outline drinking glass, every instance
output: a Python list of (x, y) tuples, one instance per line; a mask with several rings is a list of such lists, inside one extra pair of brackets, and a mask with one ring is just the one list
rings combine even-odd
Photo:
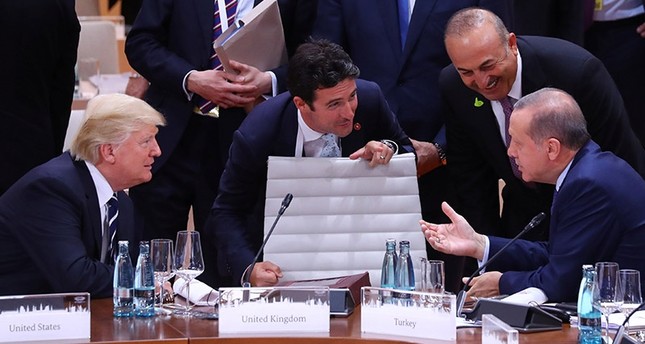
[(180, 277), (185, 280), (185, 286), (187, 294), (185, 310), (182, 312), (176, 312), (179, 314), (190, 315), (190, 311), (192, 307), (190, 300), (190, 284), (193, 279), (201, 274), (204, 270), (204, 262), (203, 258), (199, 232), (193, 231), (178, 231), (177, 235), (175, 255), (176, 276)]
[[(621, 312), (627, 317), (628, 315), (642, 303), (640, 276), (640, 272), (638, 270), (630, 269), (620, 269), (618, 273), (619, 289), (617, 294)], [(627, 328), (629, 328), (629, 321), (627, 324)]]
[(153, 264), (153, 269), (155, 278), (155, 282), (159, 287), (160, 293), (157, 313), (164, 313), (162, 309), (164, 297), (164, 284), (171, 279), (176, 274), (174, 261), (175, 257), (173, 247), (173, 241), (169, 239), (153, 239), (150, 244), (151, 250), (151, 257)]
[(599, 262), (595, 264), (596, 276), (594, 296), (594, 306), (598, 308), (605, 318), (606, 342), (609, 343), (609, 315), (619, 309), (618, 308), (617, 291), (619, 287), (618, 276), (619, 267), (618, 263), (612, 262)]
[(77, 61), (78, 67), (79, 90), (82, 98), (86, 98), (88, 99), (93, 97), (99, 93), (100, 75), (100, 66), (98, 58), (82, 58)]
[(445, 289), (445, 285), (444, 262), (440, 260), (428, 260), (422, 259), (421, 266), (422, 279), (422, 283), (421, 287), (423, 292), (438, 293), (443, 293)]

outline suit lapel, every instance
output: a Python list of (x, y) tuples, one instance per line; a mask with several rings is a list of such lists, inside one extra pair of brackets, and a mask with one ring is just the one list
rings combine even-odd
[(536, 53), (532, 47), (526, 43), (523, 38), (518, 38), (518, 47), (522, 60), (522, 96), (526, 95), (546, 86), (546, 77), (540, 64), (536, 57)]
[[(398, 16), (398, 6), (396, 0), (387, 0), (383, 1), (374, 1), (375, 5), (380, 13), (380, 17), (376, 18), (384, 23), (377, 24), (381, 25), (385, 34), (385, 39), (388, 43), (392, 52), (397, 59), (396, 63), (400, 64), (402, 54), (399, 25)], [(371, 25), (378, 25), (376, 24), (372, 23)], [(387, 49), (384, 44), (384, 49)]]
[(213, 30), (212, 32), (213, 24), (214, 4), (214, 0), (194, 0), (193, 3), (194, 7), (195, 15), (201, 28), (200, 32), (201, 30), (203, 36), (200, 41), (203, 42), (202, 51), (199, 55), (204, 56), (210, 57), (212, 50)]
[[(83, 161), (74, 161), (74, 165), (78, 172), (85, 196), (86, 213), (89, 214), (89, 219), (86, 221), (90, 223), (92, 229), (93, 245), (96, 253), (100, 255), (102, 234), (102, 224), (100, 212), (100, 206), (98, 202), (98, 198), (96, 188), (87, 167)], [(91, 255), (91, 251), (87, 253)]]
[(406, 39), (406, 44), (403, 51), (403, 56), (404, 62), (410, 54), (413, 48), (423, 32), (423, 28), (427, 25), (427, 20), (435, 5), (437, 0), (419, 0), (415, 3), (409, 27), (408, 35)]

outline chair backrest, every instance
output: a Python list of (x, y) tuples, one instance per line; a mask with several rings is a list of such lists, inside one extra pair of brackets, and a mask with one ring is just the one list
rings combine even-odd
[(119, 66), (117, 44), (116, 31), (115, 24), (111, 21), (103, 20), (101, 21), (80, 21), (81, 27), (78, 50), (78, 59), (93, 57), (98, 59), (100, 64), (100, 72), (103, 74), (115, 74), (119, 73)]
[(75, 0), (75, 9), (78, 16), (96, 16), (100, 15), (100, 11), (99, 0)]
[(85, 110), (72, 110), (70, 116), (67, 129), (63, 147), (63, 152), (67, 151), (70, 147), (80, 128), (84, 120), (85, 114)]
[(425, 240), (418, 223), (421, 212), (414, 154), (396, 155), (388, 165), (369, 168), (366, 161), (356, 161), (343, 158), (303, 158), (269, 157), (265, 211), (265, 235), (273, 222), (285, 194), (293, 193), (293, 201), (264, 249), (264, 260), (272, 261), (281, 267), (285, 281), (327, 278), (369, 272), (372, 286), (380, 286), (381, 267), (387, 239), (408, 240), (411, 245), (410, 254), (413, 259), (416, 277), (420, 274), (419, 258), (426, 257)]

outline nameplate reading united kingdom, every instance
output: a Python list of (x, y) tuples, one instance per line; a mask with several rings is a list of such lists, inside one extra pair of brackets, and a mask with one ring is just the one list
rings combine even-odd
[(295, 333), (310, 332), (329, 332), (330, 326), (329, 314), (330, 310), (329, 297), (329, 289), (316, 287), (308, 288), (282, 287), (272, 288), (220, 288), (219, 319), (219, 333), (286, 333), (291, 332)]
[(67, 293), (65, 294), (47, 294), (16, 296), (8, 296), (0, 297), (0, 342), (36, 341), (45, 340), (90, 340), (90, 293)]
[(455, 307), (456, 301), (454, 295), (407, 291), (402, 291), (390, 289), (369, 287), (362, 287), (361, 328), (363, 332), (453, 341), (456, 340), (456, 312)]

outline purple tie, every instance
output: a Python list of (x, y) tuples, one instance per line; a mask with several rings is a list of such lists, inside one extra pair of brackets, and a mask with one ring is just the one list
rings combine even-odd
[[(218, 5), (218, 1), (214, 0), (213, 34), (212, 41), (213, 42), (217, 39), (222, 32), (222, 27), (220, 17), (220, 9)], [(237, 8), (237, 0), (226, 0), (225, 8), (228, 25), (231, 26), (235, 20), (235, 16)], [(195, 96), (195, 101), (202, 114), (206, 114), (217, 105), (196, 95)], [(211, 44), (212, 55), (210, 57), (210, 65), (212, 69), (218, 70), (222, 70), (222, 65), (218, 57), (213, 48), (213, 44)]]
[[(511, 138), (508, 131), (510, 122), (510, 117), (513, 110), (513, 104), (510, 97), (506, 97), (499, 100), (503, 110), (505, 117), (505, 133), (506, 147), (509, 147), (511, 142)], [(517, 178), (521, 180), (521, 173), (519, 170), (514, 158), (509, 156), (511, 166), (513, 173)]]

